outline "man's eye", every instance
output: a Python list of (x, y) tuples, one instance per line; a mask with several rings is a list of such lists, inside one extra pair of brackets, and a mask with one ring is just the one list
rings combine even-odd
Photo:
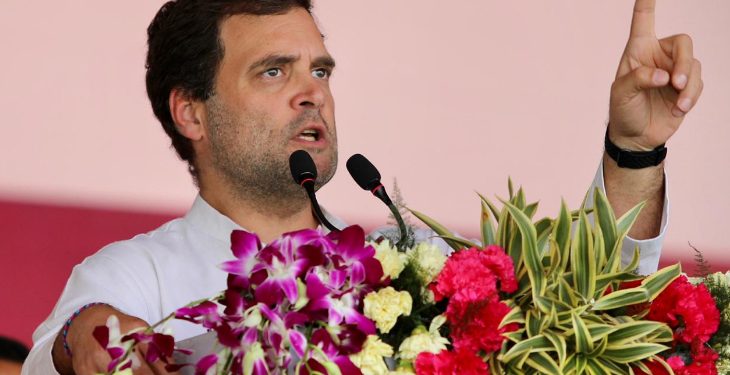
[(312, 70), (312, 74), (315, 78), (326, 79), (330, 77), (331, 73), (328, 69), (323, 68)]
[(282, 70), (279, 68), (272, 68), (267, 70), (263, 73), (264, 77), (271, 78), (280, 76), (282, 74)]

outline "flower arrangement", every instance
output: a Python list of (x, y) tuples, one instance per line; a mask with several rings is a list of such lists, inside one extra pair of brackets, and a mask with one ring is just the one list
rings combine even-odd
[[(621, 245), (642, 206), (638, 206), (616, 220), (604, 194), (598, 190), (594, 196), (595, 207), (571, 212), (563, 202), (558, 217), (533, 221), (538, 203), (527, 203), (522, 189), (514, 193), (510, 183), (510, 194), (500, 209), (482, 195), (481, 245), (458, 237), (430, 217), (411, 211), (454, 249), (449, 257), (439, 247), (422, 242), (400, 250), (385, 240), (367, 243), (362, 229), (356, 226), (326, 234), (311, 229), (287, 234), (264, 247), (254, 234), (236, 230), (231, 234), (234, 259), (220, 266), (228, 275), (228, 289), (217, 296), (182, 307), (153, 327), (121, 336), (112, 318), (107, 326), (98, 327), (94, 335), (113, 357), (109, 373), (128, 372), (136, 360), (131, 349), (140, 344), (148, 345), (146, 361), (164, 361), (170, 371), (188, 367), (198, 374), (503, 374), (651, 374), (713, 374), (718, 355), (709, 345), (728, 346), (715, 335), (719, 325), (730, 332), (730, 312), (719, 314), (709, 290), (722, 290), (730, 303), (730, 288), (725, 278), (722, 289), (710, 281), (695, 287), (683, 276), (679, 265), (669, 266), (645, 278), (634, 273), (639, 261), (638, 249), (628, 265), (621, 265)], [(220, 349), (194, 363), (172, 363), (174, 338), (154, 330), (169, 319), (185, 319), (215, 332)]]

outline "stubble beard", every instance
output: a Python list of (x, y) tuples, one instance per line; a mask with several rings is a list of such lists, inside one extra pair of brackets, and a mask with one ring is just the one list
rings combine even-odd
[[(289, 142), (304, 123), (314, 120), (324, 122), (317, 110), (309, 110), (282, 128), (273, 127), (271, 118), (263, 113), (251, 113), (246, 116), (239, 116), (214, 97), (208, 100), (208, 118), (210, 126), (210, 141), (213, 166), (221, 175), (236, 199), (245, 202), (259, 212), (275, 215), (279, 217), (287, 217), (308, 207), (309, 201), (303, 188), (295, 183), (289, 169), (289, 154), (287, 148)], [(332, 124), (326, 124), (331, 146), (328, 168), (318, 171), (317, 190), (334, 176), (337, 164), (336, 135)], [(326, 152), (328, 150), (307, 150), (310, 154)]]

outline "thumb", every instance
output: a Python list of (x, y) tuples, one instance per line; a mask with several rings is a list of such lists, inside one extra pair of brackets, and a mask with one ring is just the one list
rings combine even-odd
[(617, 78), (612, 87), (612, 93), (614, 97), (618, 99), (629, 100), (639, 94), (646, 89), (657, 88), (665, 86), (669, 83), (670, 77), (669, 73), (664, 70), (645, 66), (641, 66), (626, 74)]

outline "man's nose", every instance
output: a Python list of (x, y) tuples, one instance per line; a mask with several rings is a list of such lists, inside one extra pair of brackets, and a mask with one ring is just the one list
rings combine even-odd
[(291, 102), (292, 108), (298, 110), (312, 108), (320, 108), (324, 103), (326, 94), (322, 81), (311, 75), (311, 73), (305, 75), (299, 79), (296, 89), (297, 90)]

